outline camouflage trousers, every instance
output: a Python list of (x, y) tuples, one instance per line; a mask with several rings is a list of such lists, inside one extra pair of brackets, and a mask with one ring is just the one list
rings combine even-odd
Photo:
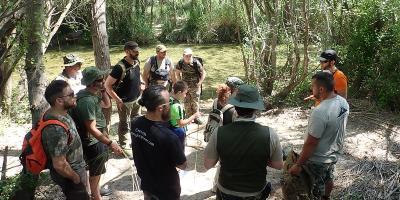
[(189, 86), (188, 91), (186, 97), (184, 101), (184, 105), (185, 109), (186, 117), (189, 117), (195, 113), (199, 111), (200, 90), (200, 88), (195, 86), (194, 86)]

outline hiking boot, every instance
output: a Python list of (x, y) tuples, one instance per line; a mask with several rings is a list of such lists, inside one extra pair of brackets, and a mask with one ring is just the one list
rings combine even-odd
[(112, 194), (112, 190), (110, 189), (108, 185), (104, 185), (101, 189), (100, 187), (100, 195), (103, 196), (108, 196)]
[(198, 118), (196, 118), (196, 120), (195, 118), (193, 122), (196, 124), (201, 125), (205, 123)]

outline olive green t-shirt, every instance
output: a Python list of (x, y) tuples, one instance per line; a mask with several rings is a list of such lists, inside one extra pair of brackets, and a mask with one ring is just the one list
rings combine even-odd
[[(45, 114), (44, 120), (48, 120), (53, 119), (58, 120), (64, 123), (69, 129), (70, 134), (67, 133), (64, 128), (58, 125), (49, 125), (42, 130), (42, 141), (43, 147), (48, 157), (48, 161), (51, 163), (50, 168), (52, 168), (51, 157), (53, 157), (65, 155), (68, 162), (73, 170), (76, 172), (83, 169), (86, 165), (83, 157), (83, 153), (82, 144), (78, 133), (74, 123), (72, 119), (69, 115), (56, 117), (49, 114)], [(70, 139), (70, 143), (68, 146), (68, 139)]]
[[(106, 128), (106, 121), (100, 105), (101, 99), (98, 95), (91, 93), (86, 90), (81, 90), (77, 95), (77, 106), (73, 110), (73, 116), (78, 127), (85, 130), (84, 122), (94, 120), (96, 121), (96, 127), (100, 130)], [(88, 133), (86, 129), (87, 138), (82, 138), (83, 144), (89, 146), (97, 143), (99, 141), (89, 133)], [(82, 137), (82, 132), (81, 135)]]

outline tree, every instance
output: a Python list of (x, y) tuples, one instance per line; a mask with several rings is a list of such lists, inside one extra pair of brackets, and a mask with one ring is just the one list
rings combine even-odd
[(42, 61), (44, 53), (43, 49), (44, 21), (44, 0), (27, 0), (30, 6), (26, 13), (27, 17), (27, 24), (31, 25), (27, 27), (28, 37), (28, 43), (25, 64), (25, 70), (27, 75), (28, 83), (28, 91), (29, 101), (31, 106), (32, 120), (32, 124), (34, 124), (39, 120), (40, 116), (47, 107), (46, 102), (44, 98), (44, 94), (46, 82), (43, 63)]

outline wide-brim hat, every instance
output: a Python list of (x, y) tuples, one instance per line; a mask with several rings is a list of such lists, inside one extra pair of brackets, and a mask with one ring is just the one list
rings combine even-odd
[(83, 59), (80, 58), (74, 54), (67, 54), (67, 55), (63, 57), (64, 65), (64, 66), (69, 67), (69, 66), (73, 66), (79, 63), (83, 63)]
[(256, 110), (265, 110), (264, 102), (263, 101), (256, 87), (254, 87), (246, 84), (242, 84), (244, 85), (239, 86), (237, 94), (229, 99), (228, 102), (230, 104), (238, 107), (255, 109)]
[(83, 76), (81, 80), (82, 85), (86, 85), (85, 86), (92, 84), (95, 81), (104, 77), (108, 72), (108, 70), (101, 70), (98, 68), (94, 66), (93, 66), (85, 68), (82, 72), (82, 76)]

